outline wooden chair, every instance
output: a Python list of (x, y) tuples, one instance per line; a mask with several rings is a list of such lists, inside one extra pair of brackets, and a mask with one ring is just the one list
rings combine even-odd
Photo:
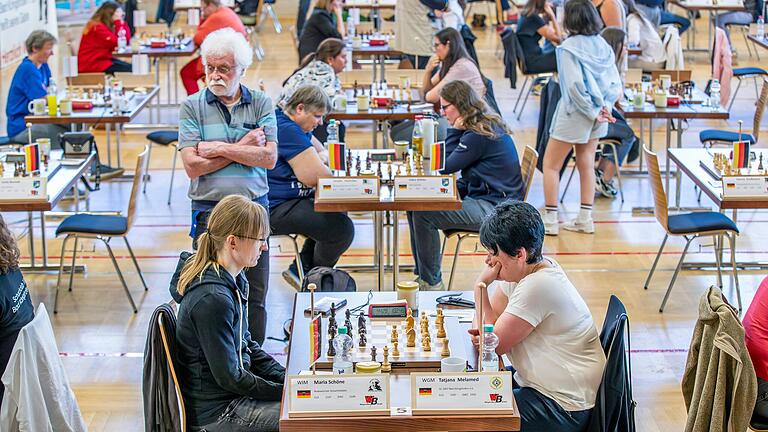
[(180, 420), (181, 430), (180, 432), (186, 432), (186, 419), (184, 402), (178, 377), (177, 376), (173, 359), (176, 358), (171, 354), (169, 340), (170, 336), (175, 338), (175, 335), (168, 335), (165, 330), (163, 314), (160, 314), (157, 321), (161, 336), (163, 348), (173, 382), (177, 400)]
[(71, 77), (67, 78), (67, 84), (74, 86), (96, 86), (100, 84), (104, 86), (105, 78), (105, 73), (82, 73), (75, 77)]
[(74, 237), (74, 246), (72, 258), (72, 264), (69, 279), (69, 291), (72, 291), (72, 287), (78, 240), (80, 237), (98, 239), (104, 243), (133, 310), (136, 314), (137, 309), (109, 242), (114, 237), (122, 237), (146, 292), (148, 288), (136, 259), (127, 238), (135, 218), (137, 201), (142, 182), (146, 173), (148, 149), (146, 145), (144, 150), (138, 157), (126, 216), (80, 213), (68, 217), (61, 222), (56, 231), (56, 236), (66, 235), (62, 243), (60, 258), (59, 275), (57, 279), (56, 292), (54, 304), (54, 313), (57, 313), (58, 296), (64, 260), (66, 244), (70, 238)]
[(645, 282), (644, 289), (648, 289), (649, 284), (669, 236), (682, 236), (686, 241), (684, 249), (668, 287), (659, 310), (662, 313), (679, 272), (689, 247), (694, 239), (703, 236), (712, 236), (715, 244), (715, 256), (718, 278), (718, 286), (722, 288), (721, 257), (723, 236), (727, 237), (730, 244), (731, 254), (730, 258), (740, 311), (742, 306), (735, 255), (735, 239), (739, 231), (734, 221), (723, 214), (718, 212), (695, 212), (672, 215), (668, 215), (668, 204), (662, 181), (657, 155), (644, 146), (643, 150), (648, 162), (648, 179), (651, 184), (654, 200), (656, 219), (666, 232), (658, 252)]
[(691, 80), (692, 73), (691, 70), (665, 70), (655, 70), (651, 71), (651, 80), (655, 81), (659, 80), (661, 75), (667, 75), (671, 76), (672, 82), (689, 81)]
[[(447, 240), (452, 237), (457, 237), (457, 242), (451, 268), (447, 290), (451, 290), (461, 246), (462, 242), (468, 238), (479, 238), (479, 230), (474, 231), (470, 230), (445, 230), (443, 242), (441, 249), (441, 261), (445, 251)], [(539, 155), (537, 151), (532, 146), (526, 146), (523, 155), (521, 162), (521, 175), (524, 185), (524, 194), (523, 201), (526, 201), (531, 186)]]
[(744, 140), (754, 144), (758, 142), (761, 121), (768, 101), (768, 79), (764, 78), (761, 92), (758, 98), (754, 115), (752, 134), (740, 134), (736, 132), (724, 130), (710, 129), (700, 131), (699, 136), (701, 142), (703, 146), (711, 145), (719, 143), (726, 144), (731, 144), (737, 141)]

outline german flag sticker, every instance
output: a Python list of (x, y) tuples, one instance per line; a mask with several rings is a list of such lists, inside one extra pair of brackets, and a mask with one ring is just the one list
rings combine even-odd
[(432, 389), (430, 388), (419, 388), (419, 395), (422, 396), (428, 396), (432, 395)]
[(400, 184), (399, 187), (400, 190), (404, 190), (408, 188), (407, 184)]
[(330, 190), (332, 189), (332, 185), (325, 184), (327, 185), (323, 185), (323, 190)]
[(736, 188), (736, 184), (732, 182), (727, 182), (726, 184), (726, 188), (729, 189), (734, 189)]
[(311, 391), (309, 390), (298, 390), (297, 393), (297, 398), (311, 398)]

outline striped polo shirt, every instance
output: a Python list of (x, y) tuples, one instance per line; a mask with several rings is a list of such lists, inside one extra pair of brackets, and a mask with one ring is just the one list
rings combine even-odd
[[(264, 92), (249, 89), (241, 84), (241, 99), (230, 111), (210, 90), (205, 89), (188, 97), (182, 104), (179, 123), (179, 149), (196, 146), (200, 141), (218, 141), (235, 144), (251, 130), (260, 127), (265, 128), (266, 140), (277, 143), (276, 119), (271, 100)], [(211, 208), (219, 201), (228, 195), (235, 194), (245, 196), (255, 201), (265, 200), (268, 190), (267, 169), (259, 167), (252, 167), (233, 162), (227, 166), (216, 171), (191, 180), (188, 195), (192, 202), (192, 210), (206, 210)]]

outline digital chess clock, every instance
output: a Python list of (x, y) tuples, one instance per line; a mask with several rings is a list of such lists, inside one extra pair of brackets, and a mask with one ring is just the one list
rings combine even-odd
[(406, 300), (398, 300), (390, 302), (371, 303), (368, 308), (368, 316), (373, 319), (380, 318), (378, 319), (395, 318), (406, 318), (408, 306)]

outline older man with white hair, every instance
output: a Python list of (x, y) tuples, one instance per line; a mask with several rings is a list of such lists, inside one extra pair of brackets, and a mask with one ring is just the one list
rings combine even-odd
[[(252, 50), (243, 36), (232, 29), (226, 28), (210, 33), (201, 45), (201, 56), (206, 74), (207, 88), (186, 98), (181, 108), (179, 128), (179, 149), (185, 169), (191, 181), (188, 194), (192, 208), (191, 235), (195, 248), (198, 237), (206, 231), (208, 216), (215, 205), (223, 198), (232, 194), (243, 195), (269, 209), (267, 170), (275, 166), (277, 155), (276, 119), (271, 99), (261, 91), (247, 88), (239, 82), (252, 61)], [(257, 266), (246, 271), (249, 287), (249, 327), (253, 340), (260, 344), (264, 342), (267, 317), (265, 305), (269, 271), (269, 250), (262, 253)]]

